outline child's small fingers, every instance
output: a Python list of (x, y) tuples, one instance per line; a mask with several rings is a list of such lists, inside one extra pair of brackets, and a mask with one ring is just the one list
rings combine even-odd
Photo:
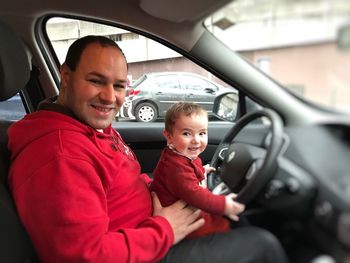
[(229, 198), (233, 199), (237, 197), (237, 194), (233, 193), (231, 193), (227, 195)]
[(245, 209), (245, 205), (244, 204), (236, 203), (235, 202), (234, 206), (237, 214), (242, 213)]
[(238, 220), (239, 222), (239, 217), (236, 215), (231, 215), (228, 217), (232, 220), (237, 222)]

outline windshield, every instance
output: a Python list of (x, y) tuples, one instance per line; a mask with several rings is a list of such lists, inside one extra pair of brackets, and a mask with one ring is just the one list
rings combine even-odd
[(339, 28), (350, 27), (350, 0), (306, 0), (302, 1), (272, 0), (236, 0), (206, 20), (205, 25), (214, 35), (223, 41), (226, 45), (240, 54), (262, 71), (269, 75), (287, 89), (295, 94), (315, 103), (334, 109), (350, 112), (350, 49), (346, 46), (340, 49), (339, 40)]

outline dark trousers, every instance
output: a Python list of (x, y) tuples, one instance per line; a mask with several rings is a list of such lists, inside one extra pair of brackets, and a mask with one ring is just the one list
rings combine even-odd
[(239, 263), (258, 262), (265, 263), (269, 262), (274, 263), (283, 263), (288, 262), (283, 249), (277, 239), (269, 232), (259, 228), (253, 227), (239, 227), (227, 233), (219, 233), (196, 239), (186, 239), (171, 248), (167, 255), (161, 262), (168, 263)]

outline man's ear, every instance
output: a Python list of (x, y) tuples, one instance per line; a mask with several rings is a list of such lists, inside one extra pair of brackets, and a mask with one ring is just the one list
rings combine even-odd
[(57, 102), (62, 105), (65, 105), (66, 101), (67, 92), (67, 88), (69, 85), (71, 71), (68, 66), (65, 63), (61, 65), (60, 70), (60, 91), (58, 97)]
[(60, 68), (61, 85), (61, 89), (62, 88), (64, 89), (66, 87), (67, 87), (69, 80), (70, 73), (71, 71), (68, 66), (64, 63), (63, 63)]

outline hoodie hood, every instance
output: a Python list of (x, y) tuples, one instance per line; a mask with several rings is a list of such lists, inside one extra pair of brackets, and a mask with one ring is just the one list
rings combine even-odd
[(64, 114), (52, 111), (45, 110), (41, 110), (34, 113), (26, 115), (23, 119), (11, 125), (8, 131), (8, 147), (11, 152), (11, 159), (13, 160), (17, 155), (20, 152), (29, 145), (29, 144), (42, 137), (58, 130), (67, 130), (84, 134), (92, 136), (96, 131), (92, 128), (76, 120), (71, 117)]

